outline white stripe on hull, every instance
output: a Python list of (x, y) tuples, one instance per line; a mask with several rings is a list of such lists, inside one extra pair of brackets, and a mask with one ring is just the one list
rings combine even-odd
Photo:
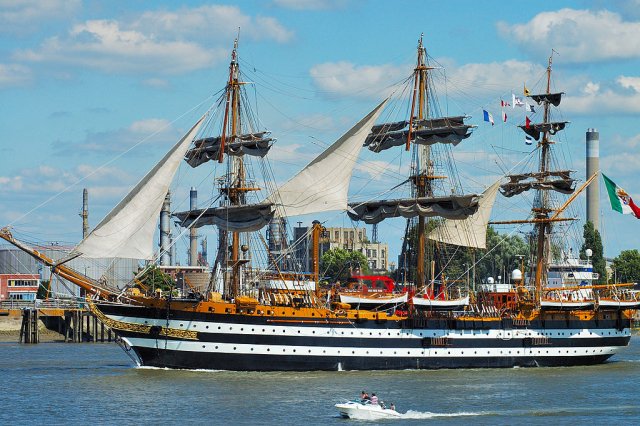
[(619, 337), (630, 336), (630, 330), (606, 329), (513, 329), (509, 330), (497, 329), (481, 330), (423, 329), (388, 329), (355, 327), (322, 327), (286, 325), (273, 326), (269, 325), (245, 324), (235, 324), (220, 322), (172, 320), (168, 321), (161, 319), (149, 319), (123, 316), (107, 315), (111, 319), (123, 322), (173, 328), (173, 329), (197, 331), (203, 333), (217, 333), (241, 335), (261, 335), (284, 336), (313, 337), (336, 337), (373, 338), (378, 339), (382, 337), (393, 338), (421, 339), (425, 337), (446, 337), (459, 339), (492, 338), (503, 340), (507, 340), (528, 337), (569, 338)]
[(363, 357), (404, 357), (427, 358), (433, 357), (480, 358), (498, 358), (507, 357), (511, 358), (526, 357), (567, 357), (597, 355), (613, 355), (623, 347), (619, 346), (587, 347), (544, 347), (522, 348), (390, 348), (383, 349), (352, 347), (330, 347), (278, 345), (267, 345), (182, 341), (144, 338), (122, 338), (130, 347), (143, 347), (155, 349), (181, 351), (189, 352), (263, 355), (295, 355), (303, 357), (312, 356)]

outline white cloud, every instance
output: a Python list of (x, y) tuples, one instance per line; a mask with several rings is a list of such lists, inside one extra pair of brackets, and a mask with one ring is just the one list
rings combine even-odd
[(582, 86), (576, 86), (574, 91), (569, 91), (567, 95), (563, 98), (562, 106), (564, 111), (570, 112), (574, 114), (587, 114), (596, 113), (601, 116), (611, 114), (635, 114), (640, 113), (640, 77), (628, 76), (620, 76), (613, 81), (603, 82), (596, 82), (589, 80), (585, 81), (579, 79)]
[[(438, 94), (446, 93), (452, 98), (468, 104), (469, 96), (496, 96), (510, 94), (512, 90), (521, 90), (524, 81), (537, 81), (545, 70), (543, 66), (526, 61), (509, 60), (501, 62), (464, 64), (459, 66), (449, 62), (445, 70), (437, 69), (431, 73)], [(377, 99), (390, 95), (398, 87), (390, 85), (400, 82), (411, 74), (414, 66), (410, 64), (396, 66), (387, 64), (379, 65), (356, 65), (349, 62), (319, 64), (313, 67), (310, 72), (316, 86), (334, 96), (355, 97)], [(443, 59), (442, 64), (449, 61)]]
[(81, 7), (81, 0), (0, 0), (0, 32), (12, 32), (23, 34), (37, 31), (40, 27), (40, 23), (45, 22), (50, 22), (54, 20), (68, 19), (76, 13)]
[(633, 89), (636, 93), (640, 92), (640, 77), (636, 77), (620, 76), (617, 80), (618, 84), (624, 88), (628, 88)]
[(54, 154), (58, 156), (78, 156), (92, 153), (97, 154), (111, 153), (120, 154), (128, 150), (133, 149), (132, 155), (147, 155), (150, 144), (155, 146), (177, 141), (180, 136), (178, 130), (172, 127), (167, 120), (153, 118), (134, 122), (127, 127), (114, 130), (88, 133), (83, 141), (75, 142), (56, 141), (53, 146)]
[(273, 4), (279, 7), (296, 10), (327, 10), (339, 8), (344, 6), (348, 2), (345, 0), (273, 0)]
[(23, 182), (21, 176), (12, 176), (10, 177), (0, 176), (0, 192), (15, 191), (20, 191), (23, 187)]
[(163, 89), (170, 87), (170, 82), (165, 79), (155, 78), (152, 78), (142, 81), (142, 85), (154, 88)]
[[(606, 145), (601, 145), (600, 154), (600, 165), (602, 170), (609, 176), (608, 170), (616, 174), (612, 178), (619, 184), (635, 194), (640, 195), (640, 186), (634, 183), (637, 182), (638, 171), (640, 168), (640, 133), (630, 138), (625, 138), (621, 136), (616, 136), (607, 141)], [(624, 186), (631, 181), (631, 185)]]
[(359, 66), (350, 62), (343, 61), (335, 63), (325, 63), (316, 65), (311, 68), (310, 73), (315, 85), (320, 89), (326, 91), (329, 96), (341, 96), (367, 98), (381, 98), (390, 94), (393, 88), (390, 86), (409, 73), (411, 68), (404, 66), (396, 66), (388, 64), (371, 66), (367, 65)]
[[(95, 190), (95, 194), (102, 196), (106, 194), (110, 196), (114, 192), (121, 196), (133, 180), (132, 176), (126, 172), (116, 167), (97, 167), (86, 164), (82, 164), (70, 169), (63, 169), (47, 165), (41, 165), (36, 167), (19, 170), (10, 177), (0, 176), (0, 192), (28, 193), (33, 196), (39, 194), (39, 198), (45, 197), (43, 195), (64, 191), (76, 186), (89, 185)], [(118, 188), (117, 192), (112, 188)]]
[(315, 131), (326, 132), (335, 130), (336, 124), (333, 116), (322, 114), (313, 114), (308, 116), (296, 117), (286, 122), (281, 126), (285, 130), (295, 130), (299, 131), (303, 128), (309, 129)]
[(143, 13), (140, 17), (131, 24), (131, 28), (136, 29), (141, 32), (178, 38), (187, 36), (204, 42), (219, 41), (227, 42), (235, 37), (240, 27), (240, 38), (248, 37), (253, 40), (274, 40), (281, 43), (290, 41), (293, 37), (293, 31), (287, 29), (274, 18), (260, 16), (254, 17), (244, 14), (237, 6), (217, 5), (208, 5), (190, 9), (185, 8), (175, 11), (151, 11)]
[(158, 39), (152, 35), (133, 30), (123, 29), (117, 21), (107, 20), (93, 20), (74, 26), (69, 32), (66, 38), (52, 37), (44, 41), (38, 49), (18, 51), (13, 55), (17, 60), (32, 62), (46, 62), (88, 67), (111, 73), (122, 73), (145, 72), (165, 74), (174, 74), (211, 66), (216, 60), (224, 57), (224, 51), (203, 47), (191, 42)]
[(32, 71), (26, 66), (18, 64), (0, 64), (0, 88), (19, 86), (23, 85), (31, 81), (32, 77)]
[(505, 38), (513, 40), (517, 44), (526, 52), (532, 52), (537, 55), (549, 55), (552, 48), (559, 52), (564, 63), (572, 62), (581, 63), (640, 57), (640, 22), (624, 21), (620, 14), (606, 10), (596, 11), (564, 8), (560, 10), (540, 13), (527, 23), (511, 25), (501, 21), (497, 25), (499, 31)]
[(500, 94), (508, 94), (512, 90), (517, 90), (520, 94), (525, 81), (533, 82), (538, 80), (545, 70), (543, 66), (527, 61), (507, 60), (502, 62), (480, 63), (472, 63), (459, 66), (451, 66), (447, 74), (448, 85), (453, 96), (459, 93), (478, 95), (489, 95), (496, 96)]
[(157, 119), (154, 118), (150, 119), (142, 120), (134, 122), (130, 125), (129, 129), (134, 133), (145, 135), (163, 131), (168, 128), (170, 128), (170, 124), (167, 120), (163, 119)]

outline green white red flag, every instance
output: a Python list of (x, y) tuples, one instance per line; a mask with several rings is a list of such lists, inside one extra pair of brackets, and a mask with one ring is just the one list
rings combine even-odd
[(626, 191), (618, 186), (610, 179), (606, 175), (602, 174), (613, 210), (617, 211), (623, 214), (633, 214), (636, 218), (640, 219), (640, 208), (634, 203), (632, 199)]

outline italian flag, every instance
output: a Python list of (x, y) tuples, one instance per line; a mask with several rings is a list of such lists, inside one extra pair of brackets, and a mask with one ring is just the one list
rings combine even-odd
[(636, 218), (640, 219), (640, 208), (636, 206), (632, 199), (626, 191), (618, 186), (606, 176), (602, 174), (613, 210), (617, 211), (623, 214), (633, 214)]

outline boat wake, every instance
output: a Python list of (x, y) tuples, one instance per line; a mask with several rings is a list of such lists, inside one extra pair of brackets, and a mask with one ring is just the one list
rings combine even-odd
[(400, 419), (429, 419), (434, 418), (455, 417), (459, 417), (482, 416), (494, 414), (487, 412), (467, 412), (445, 413), (423, 412), (410, 410), (398, 417)]

